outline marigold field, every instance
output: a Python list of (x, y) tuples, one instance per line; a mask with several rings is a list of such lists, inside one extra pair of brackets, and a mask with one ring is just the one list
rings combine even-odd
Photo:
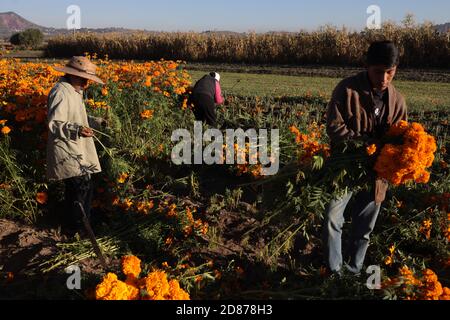
[[(106, 268), (100, 264), (88, 239), (80, 234), (69, 238), (60, 227), (64, 214), (61, 210), (63, 185), (45, 180), (46, 114), (47, 94), (60, 75), (54, 71), (55, 62), (28, 62), (11, 59), (0, 59), (0, 286), (0, 298), (167, 300), (206, 299), (414, 299), (448, 300), (450, 296), (450, 257), (448, 248), (450, 233), (449, 111), (410, 113), (410, 122), (391, 129), (393, 136), (404, 136), (404, 145), (387, 145), (379, 150), (375, 145), (362, 150), (361, 157), (392, 184), (373, 235), (365, 265), (379, 265), (382, 271), (381, 289), (368, 290), (365, 276), (336, 279), (327, 275), (322, 256), (321, 225), (326, 204), (346, 181), (355, 177), (347, 164), (339, 164), (334, 175), (324, 173), (324, 163), (330, 162), (329, 141), (325, 131), (325, 115), (327, 100), (322, 96), (310, 94), (296, 97), (266, 97), (227, 95), (225, 106), (218, 108), (219, 122), (225, 128), (276, 128), (280, 130), (280, 172), (272, 177), (261, 176), (261, 164), (221, 165), (174, 165), (171, 159), (172, 148), (171, 133), (178, 128), (193, 130), (194, 117), (186, 100), (193, 81), (182, 61), (120, 62), (92, 57), (100, 67), (100, 75), (108, 84), (104, 87), (92, 84), (85, 96), (87, 113), (108, 119), (109, 127), (102, 132), (97, 131), (95, 141), (104, 172), (94, 177), (95, 187), (93, 225), (100, 247), (107, 260)], [(67, 290), (65, 267), (78, 264), (82, 271), (82, 290)], [(395, 155), (399, 161), (388, 162)], [(346, 223), (344, 237), (349, 227)]]

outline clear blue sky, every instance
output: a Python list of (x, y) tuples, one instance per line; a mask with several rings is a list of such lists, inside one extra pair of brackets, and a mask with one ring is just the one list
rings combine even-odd
[(339, 1), (263, 0), (165, 0), (128, 0), (122, 1), (86, 0), (0, 0), (0, 12), (13, 11), (33, 22), (44, 26), (61, 28), (65, 27), (67, 18), (66, 9), (71, 4), (79, 5), (82, 13), (82, 27), (92, 28), (113, 27), (120, 27), (161, 31), (196, 31), (215, 30), (246, 31), (297, 31), (301, 29), (311, 30), (328, 23), (340, 27), (344, 25), (352, 29), (362, 29), (365, 25), (367, 18), (366, 10), (369, 5), (375, 4), (381, 7), (382, 21), (388, 20), (401, 21), (407, 13), (413, 13), (419, 23), (426, 20), (438, 23), (450, 22), (450, 0), (360, 0), (356, 1), (343, 0)]

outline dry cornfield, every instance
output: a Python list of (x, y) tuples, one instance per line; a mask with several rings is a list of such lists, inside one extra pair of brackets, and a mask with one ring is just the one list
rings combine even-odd
[(215, 33), (137, 33), (129, 35), (119, 34), (96, 35), (92, 34), (79, 34), (53, 38), (48, 42), (47, 53), (50, 57), (68, 57), (75, 54), (81, 55), (87, 52), (95, 52), (102, 56), (106, 55), (114, 59), (176, 59), (194, 62), (218, 62), (268, 64), (308, 64), (360, 66), (364, 61), (364, 53), (371, 41), (386, 39), (392, 40), (400, 46), (402, 66), (409, 67), (448, 68), (450, 64), (450, 33), (438, 33), (432, 24), (426, 23), (419, 25), (412, 23), (397, 25), (393, 23), (385, 23), (380, 30), (364, 30), (359, 32), (328, 26), (323, 27), (313, 32), (302, 31), (297, 33), (271, 33), (261, 34), (253, 33), (237, 34)]

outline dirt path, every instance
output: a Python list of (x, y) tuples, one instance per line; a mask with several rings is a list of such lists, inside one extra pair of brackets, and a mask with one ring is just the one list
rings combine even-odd
[[(61, 233), (60, 229), (49, 228), (45, 229), (30, 225), (26, 225), (12, 220), (0, 219), (0, 299), (83, 299), (91, 293), (99, 279), (105, 272), (97, 259), (89, 258), (77, 264), (81, 269), (83, 286), (81, 290), (68, 290), (66, 283), (70, 274), (65, 273), (64, 266), (47, 273), (41, 272), (40, 264), (46, 261), (58, 252), (57, 244), (72, 241), (67, 236)], [(116, 265), (119, 261), (108, 261), (110, 266)]]
[(17, 222), (2, 219), (0, 222), (0, 265), (5, 272), (12, 272), (15, 274), (23, 273), (35, 270), (38, 264), (43, 261), (48, 257), (55, 253), (56, 249), (56, 243), (68, 240), (59, 230), (51, 229), (47, 229), (41, 230), (31, 226), (23, 225)]

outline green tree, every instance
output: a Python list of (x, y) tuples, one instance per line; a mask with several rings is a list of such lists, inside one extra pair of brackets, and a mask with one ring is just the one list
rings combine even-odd
[(19, 40), (19, 33), (17, 33), (13, 34), (10, 38), (10, 40), (9, 40), (11, 44), (16, 45), (20, 45)]
[(15, 34), (10, 38), (10, 42), (15, 45), (17, 45), (34, 48), (42, 44), (44, 37), (43, 33), (38, 29), (28, 29), (24, 31), (16, 34)]

